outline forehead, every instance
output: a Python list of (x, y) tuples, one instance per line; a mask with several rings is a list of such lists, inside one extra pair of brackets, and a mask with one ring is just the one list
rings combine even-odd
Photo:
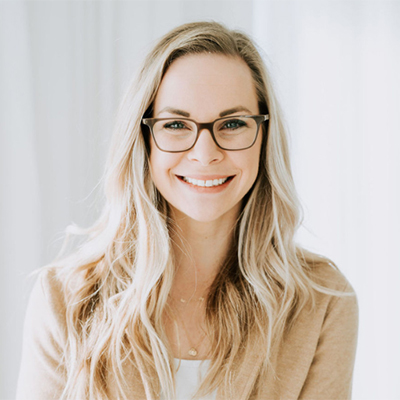
[(200, 118), (209, 118), (224, 110), (240, 106), (248, 108), (253, 114), (258, 114), (258, 104), (255, 87), (250, 69), (242, 59), (223, 55), (209, 54), (185, 55), (174, 61), (165, 73), (156, 96), (154, 104), (154, 117), (161, 112), (165, 107), (169, 107), (187, 111), (191, 117)]

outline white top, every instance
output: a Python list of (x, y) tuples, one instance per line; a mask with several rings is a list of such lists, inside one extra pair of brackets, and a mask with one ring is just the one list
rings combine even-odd
[[(180, 365), (176, 375), (176, 385), (177, 395), (176, 400), (190, 400), (197, 390), (208, 369), (210, 364), (210, 360), (188, 360), (175, 358), (175, 364), (177, 369), (180, 361)], [(212, 394), (202, 398), (202, 400), (215, 400), (216, 396), (216, 389)], [(166, 400), (162, 393), (161, 394), (160, 400)], [(202, 365), (199, 364), (203, 361)]]

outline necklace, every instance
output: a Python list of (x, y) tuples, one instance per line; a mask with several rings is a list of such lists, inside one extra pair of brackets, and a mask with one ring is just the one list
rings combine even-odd
[[(180, 302), (185, 303), (190, 302), (191, 299), (187, 300), (185, 300), (182, 298), (180, 298)], [(199, 299), (197, 300), (201, 302), (205, 300), (204, 299), (203, 297), (199, 297), (201, 298), (197, 298)]]
[[(174, 317), (177, 322), (178, 318), (182, 325), (185, 332), (186, 337), (190, 345), (190, 349), (188, 350), (188, 354), (192, 357), (196, 357), (198, 354), (198, 349), (199, 347), (202, 343), (207, 335), (205, 332), (202, 338), (197, 344), (193, 345), (189, 338), (190, 336), (187, 331), (186, 327), (183, 320), (180, 317), (179, 319), (170, 306), (171, 311), (174, 315)], [(187, 301), (182, 298), (180, 298), (179, 302), (183, 303), (187, 303), (190, 302), (191, 298)], [(180, 348), (179, 332), (177, 328), (178, 343)], [(205, 298), (201, 297), (197, 300), (200, 302), (203, 302)]]
[[(193, 297), (193, 295), (188, 299), (190, 300), (186, 300), (182, 298), (180, 298), (179, 301), (182, 303), (190, 303)], [(204, 301), (204, 297), (200, 297), (196, 300), (200, 302)], [(170, 295), (172, 294), (169, 294), (168, 297), (169, 297), (173, 300), (178, 301), (178, 299), (175, 298)]]

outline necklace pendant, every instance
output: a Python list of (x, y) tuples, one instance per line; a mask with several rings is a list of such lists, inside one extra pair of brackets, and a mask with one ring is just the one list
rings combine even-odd
[(193, 347), (188, 351), (188, 354), (194, 357), (198, 354), (197, 350)]

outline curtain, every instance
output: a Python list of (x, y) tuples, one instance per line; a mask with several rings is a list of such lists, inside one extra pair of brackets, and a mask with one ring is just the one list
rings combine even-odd
[(273, 67), (292, 139), (293, 170), (298, 191), (305, 207), (305, 223), (299, 234), (299, 241), (314, 251), (327, 255), (337, 263), (353, 285), (358, 295), (360, 314), (359, 339), (355, 370), (353, 394), (355, 399), (400, 399), (400, 392), (398, 360), (400, 356), (400, 318), (400, 296), (398, 288), (400, 281), (400, 211), (400, 160), (398, 156), (400, 145), (400, 45), (400, 2), (362, 1), (268, 2), (260, 1), (255, 4), (255, 34)]

